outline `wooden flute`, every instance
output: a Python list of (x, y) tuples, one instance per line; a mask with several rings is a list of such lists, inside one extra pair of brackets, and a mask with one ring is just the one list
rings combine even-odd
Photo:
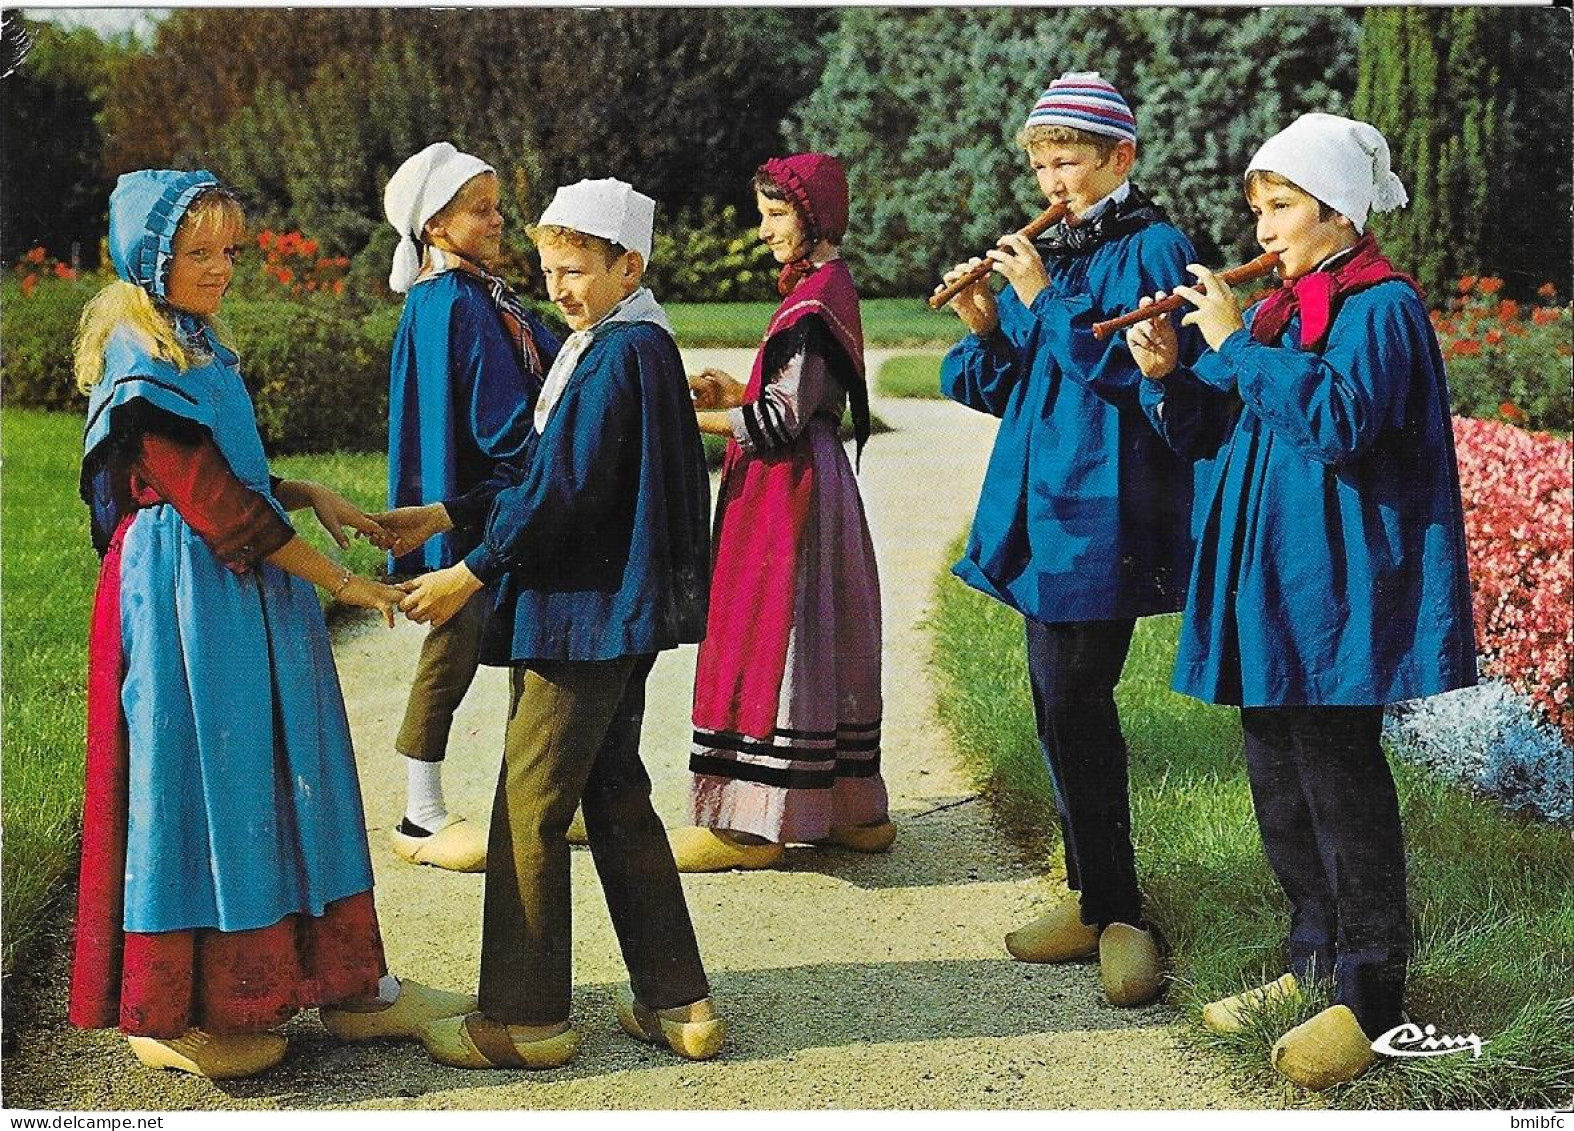
[[(1170, 295), (1118, 317), (1095, 323), (1091, 329), (1096, 339), (1103, 340), (1111, 334), (1159, 315), (1179, 310), (1187, 304), (1187, 299), (1175, 294)], [(1268, 252), (1245, 264), (1219, 272), (1218, 277), (1228, 286), (1262, 277), (1276, 268), (1280, 262), (1278, 252)], [(1207, 293), (1200, 282), (1192, 284)]]
[[(930, 309), (939, 309), (968, 287), (986, 277), (993, 270), (994, 262), (988, 259), (952, 283), (935, 292), (927, 301)], [(1063, 202), (1052, 205), (1016, 233), (1030, 240), (1034, 239), (1066, 216), (1069, 207)]]

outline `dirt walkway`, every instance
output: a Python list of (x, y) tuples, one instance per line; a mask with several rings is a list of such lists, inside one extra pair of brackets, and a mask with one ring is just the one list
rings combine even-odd
[[(291, 1023), (292, 1052), (281, 1068), (261, 1079), (224, 1085), (135, 1069), (116, 1034), (65, 1028), (59, 968), (5, 1066), (5, 1103), (10, 1107), (165, 1110), (372, 1107), (425, 1108), (1089, 1108), (1260, 1107), (1272, 1101), (1231, 1090), (1220, 1061), (1181, 1043), (1175, 1015), (1163, 1006), (1121, 1011), (1102, 1004), (1096, 964), (1038, 968), (1010, 961), (1000, 942), (1005, 931), (1033, 914), (1052, 886), (1017, 860), (969, 788), (933, 711), (924, 622), (947, 544), (970, 518), (992, 433), (992, 422), (943, 402), (880, 401), (875, 410), (896, 430), (872, 440), (860, 477), (882, 571), (886, 661), (885, 771), (900, 837), (889, 857), (795, 848), (779, 871), (684, 878), (714, 992), (733, 1028), (722, 1060), (694, 1065), (625, 1038), (612, 1017), (611, 993), (625, 978), (588, 852), (575, 850), (575, 1024), (584, 1036), (580, 1057), (565, 1069), (543, 1073), (455, 1070), (433, 1064), (416, 1045), (344, 1046), (329, 1039), (311, 1013)], [(387, 848), (387, 831), (400, 815), (404, 774), (392, 745), (423, 629), (405, 623), (392, 632), (362, 620), (342, 628), (335, 647), (361, 765), (383, 932), (392, 969), (433, 985), (473, 988), (478, 962), (482, 878), (402, 865)], [(643, 750), (659, 811), (670, 825), (683, 820), (693, 647), (662, 655), (652, 675)], [(484, 821), (497, 769), (507, 692), (503, 672), (486, 669), (459, 716), (445, 783), (452, 808)], [(747, 352), (686, 351), (690, 366), (715, 365), (746, 375)]]

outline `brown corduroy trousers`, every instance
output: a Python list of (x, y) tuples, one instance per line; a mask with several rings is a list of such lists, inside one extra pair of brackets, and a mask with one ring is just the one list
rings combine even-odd
[(494, 1020), (510, 1024), (549, 1025), (567, 1020), (572, 1004), (570, 850), (565, 836), (577, 806), (583, 809), (589, 845), (636, 998), (650, 1009), (672, 1008), (703, 999), (709, 991), (682, 887), (665, 830), (651, 803), (651, 783), (638, 755), (646, 684), (654, 655), (595, 662), (537, 661), (515, 665), (503, 763), (495, 799), (488, 846), (479, 995), (481, 1011)]

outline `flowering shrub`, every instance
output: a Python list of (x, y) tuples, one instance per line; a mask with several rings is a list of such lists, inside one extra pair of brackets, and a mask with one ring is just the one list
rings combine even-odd
[(1498, 297), (1504, 282), (1502, 278), (1463, 276), (1444, 310), (1433, 310), (1431, 318), (1442, 345), (1455, 412), (1483, 419), (1502, 419), (1531, 428), (1567, 431), (1574, 427), (1574, 406), (1571, 402), (1569, 379), (1570, 356), (1574, 349), (1574, 317), (1568, 304), (1558, 304), (1556, 288), (1549, 282), (1537, 290), (1541, 303), (1529, 304)]
[(267, 228), (257, 234), (257, 245), (265, 257), (259, 274), (277, 294), (282, 292), (297, 296), (315, 293), (341, 295), (344, 290), (344, 277), (350, 265), (350, 258), (342, 256), (327, 257), (319, 256), (319, 244), (298, 231), (277, 234)]
[(767, 247), (759, 241), (754, 228), (733, 204), (717, 209), (704, 205), (682, 211), (657, 228), (645, 281), (665, 301), (721, 302), (728, 301), (765, 301), (773, 299), (777, 268)]
[(1539, 719), (1528, 701), (1498, 680), (1488, 680), (1477, 686), (1389, 708), (1384, 734), (1398, 755), (1425, 765), (1444, 776), (1501, 798), (1511, 808), (1528, 809), (1546, 820), (1567, 824), (1574, 823), (1574, 749), (1551, 727)]
[(1527, 432), (1503, 423), (1456, 417), (1454, 421), (1477, 640), (1486, 672), (1498, 676), (1533, 702), (1570, 742), (1574, 742), (1574, 709), (1569, 696), (1569, 658), (1574, 648), (1574, 475), (1574, 446), (1567, 440)]
[(78, 278), (78, 272), (71, 266), (50, 256), (42, 245), (33, 248), (19, 259), (12, 269), (18, 277), (21, 294), (25, 297), (31, 296), (41, 278), (54, 278), (70, 281)]

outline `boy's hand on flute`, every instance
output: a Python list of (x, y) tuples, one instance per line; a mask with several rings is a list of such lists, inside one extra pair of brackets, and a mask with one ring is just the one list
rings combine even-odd
[(996, 247), (986, 254), (996, 265), (996, 270), (1005, 277), (1024, 306), (1030, 306), (1039, 293), (1049, 284), (1042, 259), (1030, 239), (1018, 231), (1001, 237)]
[(463, 561), (450, 567), (434, 571), (400, 584), (397, 588), (405, 593), (399, 606), (409, 619), (417, 623), (429, 623), (434, 627), (439, 627), (458, 613), (472, 596), (483, 588), (482, 582), (472, 573)]
[[(972, 333), (980, 335), (992, 332), (998, 324), (998, 312), (995, 297), (987, 286), (987, 274), (978, 282), (960, 291), (946, 306), (957, 314)], [(935, 288), (933, 294), (938, 294), (986, 261), (980, 257), (976, 257), (966, 262), (959, 264), (944, 274), (941, 284)]]
[[(1179, 356), (1178, 336), (1173, 323), (1167, 314), (1161, 314), (1153, 318), (1139, 323), (1126, 330), (1126, 342), (1133, 359), (1145, 377), (1159, 381), (1168, 375), (1178, 366)], [(1166, 297), (1162, 291), (1152, 297), (1143, 297), (1138, 308), (1151, 306), (1155, 300)]]
[(1239, 302), (1230, 287), (1214, 272), (1199, 264), (1189, 264), (1186, 269), (1197, 278), (1201, 287), (1176, 286), (1173, 291), (1197, 307), (1182, 318), (1182, 325), (1196, 325), (1211, 348), (1217, 350), (1232, 333), (1244, 328)]

